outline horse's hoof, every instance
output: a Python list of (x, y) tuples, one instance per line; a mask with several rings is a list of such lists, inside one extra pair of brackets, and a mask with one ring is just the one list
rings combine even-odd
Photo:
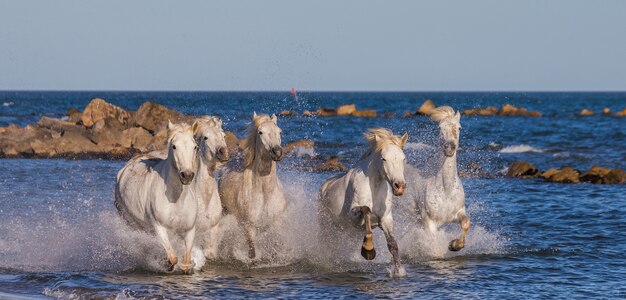
[(464, 248), (464, 242), (458, 239), (455, 239), (451, 241), (448, 248), (451, 251), (458, 251)]
[(372, 250), (366, 250), (363, 246), (361, 250), (361, 255), (367, 260), (371, 260), (375, 259), (376, 255), (376, 252), (374, 248), (370, 249)]

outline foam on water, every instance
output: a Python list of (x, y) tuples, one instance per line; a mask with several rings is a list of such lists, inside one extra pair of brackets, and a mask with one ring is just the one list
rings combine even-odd
[(503, 153), (518, 153), (533, 152), (540, 153), (545, 151), (542, 149), (535, 148), (529, 145), (525, 144), (519, 144), (521, 145), (516, 145), (508, 146), (503, 148), (498, 152)]

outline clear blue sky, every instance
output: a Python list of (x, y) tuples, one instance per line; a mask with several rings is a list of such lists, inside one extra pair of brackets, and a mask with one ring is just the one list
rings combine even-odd
[(523, 1), (293, 1), (15, 1), (1, 0), (0, 5), (0, 90), (287, 90), (293, 86), (305, 90), (403, 90), (408, 91), (463, 90), (626, 90), (626, 1), (579, 1), (567, 0)]

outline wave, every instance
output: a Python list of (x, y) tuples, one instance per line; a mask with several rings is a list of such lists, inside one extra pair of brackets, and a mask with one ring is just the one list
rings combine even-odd
[(525, 144), (519, 144), (521, 145), (516, 145), (508, 146), (503, 148), (498, 152), (503, 153), (522, 153), (529, 152), (540, 153), (545, 151), (543, 149), (535, 148), (529, 145)]
[(12, 102), (8, 101), (10, 102), (3, 102), (3, 106), (6, 107), (12, 106), (16, 103)]

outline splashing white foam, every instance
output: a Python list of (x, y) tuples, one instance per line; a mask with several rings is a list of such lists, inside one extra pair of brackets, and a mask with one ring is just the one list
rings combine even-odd
[(522, 144), (518, 145), (514, 145), (505, 147), (498, 152), (503, 153), (515, 153), (534, 152), (539, 153), (545, 151), (542, 149), (538, 149), (526, 144)]
[(14, 104), (14, 102), (3, 102), (3, 106), (6, 107), (13, 106)]
[(408, 150), (419, 151), (430, 150), (434, 149), (434, 146), (419, 142), (407, 142), (404, 147), (404, 148)]
[(298, 158), (307, 157), (316, 157), (317, 155), (313, 147), (296, 147), (290, 152), (290, 156), (293, 156)]

